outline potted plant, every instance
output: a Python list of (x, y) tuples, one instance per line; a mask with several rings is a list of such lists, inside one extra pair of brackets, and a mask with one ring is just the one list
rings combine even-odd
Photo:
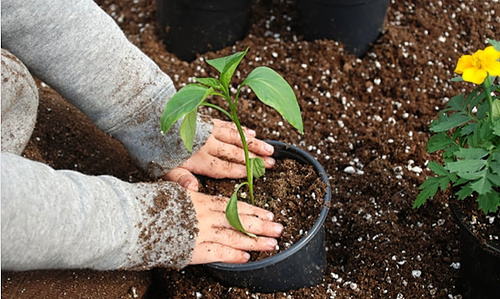
[(382, 30), (390, 0), (298, 0), (297, 5), (299, 29), (307, 40), (326, 39), (332, 39), (343, 43), (347, 51), (361, 58), (370, 48), (371, 44), (378, 38)]
[[(248, 51), (248, 47), (245, 51), (212, 60), (206, 60), (208, 64), (215, 68), (220, 74), (219, 78), (196, 78), (196, 83), (189, 84), (180, 89), (170, 100), (166, 106), (161, 118), (161, 132), (167, 132), (174, 123), (183, 118), (180, 130), (181, 137), (187, 149), (191, 150), (195, 133), (197, 109), (202, 105), (211, 107), (220, 111), (236, 124), (243, 146), (247, 172), (247, 180), (237, 186), (226, 206), (226, 219), (235, 229), (252, 237), (257, 237), (247, 232), (240, 222), (237, 209), (238, 193), (241, 187), (247, 186), (251, 203), (254, 204), (253, 179), (262, 176), (265, 171), (263, 160), (259, 158), (250, 158), (245, 136), (237, 114), (237, 106), (242, 86), (249, 86), (260, 100), (276, 110), (293, 126), (303, 133), (302, 119), (299, 106), (293, 90), (283, 77), (273, 70), (264, 66), (257, 67), (247, 76), (239, 86), (234, 97), (231, 94), (230, 83), (237, 67)], [(320, 281), (326, 268), (326, 254), (324, 244), (324, 231), (323, 224), (326, 218), (331, 193), (326, 172), (312, 156), (296, 147), (275, 141), (267, 141), (275, 147), (274, 157), (278, 159), (291, 158), (300, 162), (313, 165), (327, 187), (327, 193), (323, 201), (324, 206), (315, 224), (304, 238), (285, 251), (266, 259), (245, 264), (234, 264), (216, 263), (209, 265), (210, 272), (224, 284), (249, 288), (255, 291), (266, 292), (284, 291), (295, 288), (314, 285)], [(229, 107), (228, 111), (218, 106), (204, 101), (211, 95), (219, 96), (225, 99)]]
[(251, 12), (252, 0), (239, 0), (235, 1), (219, 0), (156, 0), (156, 20), (158, 27), (160, 33), (168, 50), (183, 60), (190, 61), (196, 58), (196, 54), (202, 54), (208, 51), (215, 51), (233, 44), (244, 37), (248, 29), (250, 12)]
[[(478, 235), (473, 225), (477, 216), (472, 214), (477, 212), (493, 216), (498, 215), (500, 203), (500, 87), (497, 76), (500, 76), (500, 42), (489, 40), (490, 46), (483, 50), (479, 50), (472, 55), (464, 55), (459, 59), (455, 72), (463, 76), (452, 79), (452, 81), (463, 81), (478, 84), (468, 95), (462, 94), (455, 96), (448, 101), (447, 106), (431, 124), (430, 129), (434, 134), (427, 143), (427, 151), (431, 153), (442, 151), (442, 162), (430, 161), (428, 165), (435, 175), (427, 178), (419, 187), (420, 191), (414, 203), (415, 208), (422, 206), (428, 199), (434, 196), (439, 189), (443, 191), (449, 188), (452, 193), (452, 198), (460, 201), (451, 203), (451, 211), (461, 228), (462, 243), (461, 256), (462, 285), (464, 298), (500, 298), (500, 240), (491, 240), (487, 237)], [(472, 202), (474, 198), (477, 202), (477, 208), (473, 211), (459, 207), (458, 203), (463, 203), (464, 199)], [(498, 227), (498, 223), (492, 223)]]

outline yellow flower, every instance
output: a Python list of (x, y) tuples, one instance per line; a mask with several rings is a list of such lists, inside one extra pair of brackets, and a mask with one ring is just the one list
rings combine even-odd
[(462, 74), (463, 80), (469, 82), (477, 84), (482, 84), (489, 73), (492, 76), (500, 76), (500, 52), (496, 50), (493, 46), (489, 46), (484, 50), (479, 50), (472, 55), (463, 55), (458, 61), (455, 73)]

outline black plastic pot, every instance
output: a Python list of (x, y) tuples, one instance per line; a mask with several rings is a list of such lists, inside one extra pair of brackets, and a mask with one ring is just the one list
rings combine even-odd
[(248, 29), (252, 0), (156, 0), (156, 21), (168, 51), (174, 54), (182, 60), (190, 61), (196, 58), (196, 54), (201, 54), (211, 51), (215, 51), (231, 45), (245, 36)]
[(297, 3), (299, 30), (306, 40), (326, 39), (330, 39), (341, 42), (347, 51), (359, 57), (363, 56), (371, 47), (382, 31), (388, 8), (389, 0), (298, 0)]
[(273, 157), (277, 159), (290, 158), (305, 164), (311, 164), (321, 177), (327, 186), (327, 190), (320, 215), (313, 226), (306, 235), (288, 249), (275, 255), (262, 260), (240, 264), (216, 263), (205, 265), (208, 272), (223, 285), (236, 287), (247, 288), (254, 292), (268, 293), (291, 290), (315, 285), (322, 281), (326, 268), (325, 234), (323, 225), (327, 216), (331, 199), (331, 188), (326, 172), (316, 159), (302, 149), (276, 141), (266, 141), (274, 146), (275, 150)]
[(483, 245), (471, 230), (471, 228), (464, 223), (464, 217), (460, 209), (456, 204), (452, 203), (451, 208), (452, 214), (455, 220), (460, 225), (461, 245), (460, 253), (461, 259), (461, 268), (460, 283), (462, 295), (464, 299), (496, 299), (500, 298), (500, 247), (494, 244), (487, 242)]

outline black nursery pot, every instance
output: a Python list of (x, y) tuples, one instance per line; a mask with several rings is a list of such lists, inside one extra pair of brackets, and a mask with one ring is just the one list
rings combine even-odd
[(461, 245), (460, 253), (461, 259), (461, 271), (460, 282), (463, 299), (496, 299), (500, 298), (500, 247), (494, 244), (487, 242), (483, 244), (479, 241), (469, 227), (464, 222), (464, 217), (460, 209), (456, 204), (452, 203), (451, 208), (452, 214), (455, 220), (460, 225)]
[(348, 52), (360, 57), (366, 53), (381, 33), (386, 16), (389, 3), (389, 0), (298, 0), (297, 3), (299, 30), (307, 40), (326, 39), (331, 39), (342, 42)]
[(156, 0), (156, 21), (168, 51), (174, 54), (181, 59), (186, 61), (190, 61), (196, 58), (196, 54), (201, 54), (211, 51), (215, 51), (233, 44), (244, 37), (248, 29), (252, 0)]
[(206, 265), (207, 271), (224, 286), (247, 288), (254, 292), (269, 293), (289, 290), (312, 286), (321, 282), (326, 269), (326, 257), (324, 223), (328, 214), (331, 198), (331, 190), (329, 181), (325, 171), (315, 158), (305, 151), (294, 146), (280, 142), (265, 140), (275, 147), (274, 159), (281, 159), (290, 158), (305, 164), (311, 164), (320, 175), (327, 187), (322, 209), (318, 219), (306, 235), (288, 249), (270, 257), (258, 261), (241, 264), (215, 263)]

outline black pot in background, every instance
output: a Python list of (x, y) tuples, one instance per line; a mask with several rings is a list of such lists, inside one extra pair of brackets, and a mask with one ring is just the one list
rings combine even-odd
[(298, 0), (297, 3), (299, 30), (307, 40), (326, 39), (330, 39), (342, 42), (345, 47), (346, 51), (359, 57), (363, 56), (371, 47), (371, 45), (378, 37), (382, 30), (390, 0)]
[(459, 207), (455, 203), (450, 203), (452, 214), (455, 220), (460, 225), (461, 245), (460, 253), (461, 259), (461, 273), (460, 282), (463, 299), (496, 299), (500, 298), (500, 247), (490, 243), (482, 244), (476, 237), (469, 227), (464, 222), (464, 217)]
[(156, 21), (165, 43), (168, 51), (174, 54), (181, 59), (186, 61), (190, 61), (196, 58), (196, 54), (201, 54), (211, 51), (215, 51), (233, 44), (244, 37), (248, 29), (252, 0), (156, 0)]
[(331, 200), (331, 188), (326, 172), (316, 159), (305, 151), (294, 146), (280, 142), (265, 140), (275, 147), (274, 158), (279, 159), (290, 158), (305, 164), (311, 164), (320, 175), (327, 187), (322, 210), (317, 220), (306, 236), (302, 238), (288, 249), (280, 253), (262, 260), (240, 264), (216, 263), (206, 265), (207, 271), (222, 284), (229, 287), (234, 286), (249, 289), (254, 292), (269, 293), (281, 291), (286, 291), (303, 287), (313, 286), (321, 282), (326, 270), (326, 257), (324, 223), (327, 216)]

